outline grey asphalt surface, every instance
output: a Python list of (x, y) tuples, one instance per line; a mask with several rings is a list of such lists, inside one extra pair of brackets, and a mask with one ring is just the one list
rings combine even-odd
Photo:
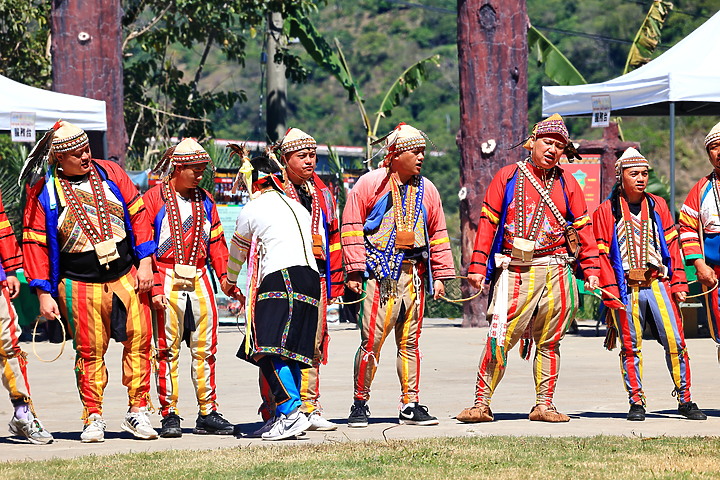
[[(422, 353), (421, 400), (440, 421), (438, 426), (418, 426), (398, 425), (399, 385), (395, 369), (395, 347), (392, 334), (383, 349), (369, 404), (372, 420), (367, 428), (348, 428), (346, 420), (352, 400), (352, 363), (359, 341), (359, 332), (352, 323), (331, 324), (330, 362), (321, 368), (321, 400), (327, 417), (339, 425), (338, 431), (308, 432), (302, 439), (273, 442), (229, 436), (199, 436), (191, 433), (197, 413), (189, 366), (190, 351), (183, 346), (180, 365), (180, 405), (184, 434), (180, 439), (136, 440), (119, 428), (128, 405), (126, 392), (120, 381), (120, 344), (111, 343), (107, 356), (110, 380), (105, 395), (106, 442), (98, 444), (82, 444), (79, 439), (82, 427), (81, 406), (75, 386), (74, 353), (69, 342), (63, 356), (54, 363), (42, 363), (33, 356), (31, 343), (21, 344), (29, 355), (29, 371), (33, 400), (40, 418), (57, 439), (51, 445), (37, 446), (0, 432), (0, 461), (33, 460), (176, 449), (209, 449), (272, 444), (298, 444), (450, 436), (518, 435), (567, 436), (619, 435), (642, 437), (665, 436), (715, 436), (720, 430), (720, 394), (717, 389), (720, 372), (715, 344), (709, 338), (687, 339), (691, 359), (693, 400), (709, 415), (708, 421), (690, 421), (679, 416), (671, 392), (673, 388), (661, 346), (650, 338), (644, 342), (644, 384), (648, 405), (648, 419), (644, 422), (625, 421), (628, 404), (620, 373), (618, 350), (611, 352), (602, 349), (603, 336), (595, 336), (594, 322), (583, 322), (579, 335), (568, 335), (561, 344), (562, 363), (555, 401), (557, 408), (573, 418), (566, 424), (549, 424), (528, 421), (527, 416), (535, 401), (531, 363), (520, 359), (516, 349), (509, 353), (508, 370), (493, 399), (494, 422), (472, 425), (459, 423), (453, 417), (472, 403), (477, 366), (487, 333), (487, 328), (459, 329), (459, 320), (426, 319), (420, 343)], [(260, 427), (257, 369), (234, 356), (242, 336), (236, 326), (220, 326), (217, 366), (219, 411), (243, 432), (248, 433)], [(60, 345), (39, 343), (36, 350), (43, 358), (54, 358)], [(13, 413), (8, 400), (0, 404), (0, 418), (9, 420)], [(160, 416), (152, 414), (153, 426), (160, 427)], [(155, 389), (153, 384), (153, 402), (157, 404)]]

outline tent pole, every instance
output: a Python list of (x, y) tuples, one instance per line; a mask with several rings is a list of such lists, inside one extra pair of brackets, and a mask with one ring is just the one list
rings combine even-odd
[(670, 210), (673, 220), (675, 220), (675, 212), (676, 208), (675, 201), (675, 103), (670, 101), (669, 105), (670, 127), (670, 143), (669, 147), (670, 151), (670, 170), (669, 174), (670, 180)]

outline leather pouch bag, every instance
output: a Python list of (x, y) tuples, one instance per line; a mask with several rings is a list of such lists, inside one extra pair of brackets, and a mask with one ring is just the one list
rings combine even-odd
[(515, 237), (513, 240), (512, 253), (511, 252), (512, 257), (520, 260), (524, 262), (528, 262), (532, 261), (533, 255), (535, 248), (535, 241), (519, 237)]

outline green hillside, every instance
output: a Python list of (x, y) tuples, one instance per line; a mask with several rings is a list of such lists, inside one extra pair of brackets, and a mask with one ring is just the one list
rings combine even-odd
[[(369, 114), (376, 110), (385, 91), (402, 71), (413, 63), (434, 53), (441, 55), (440, 66), (432, 69), (429, 81), (416, 90), (390, 117), (382, 120), (379, 133), (388, 131), (399, 121), (410, 123), (424, 130), (445, 156), (426, 162), (423, 172), (440, 187), (450, 224), (457, 228), (459, 175), (458, 166), (459, 153), (455, 141), (459, 122), (455, 0), (391, 1), (360, 1), (338, 0), (329, 2), (311, 17), (316, 27), (330, 43), (337, 37), (365, 99)], [(528, 0), (528, 14), (531, 22), (559, 47), (590, 82), (607, 80), (622, 73), (630, 43), (645, 15), (650, 2), (625, 0)], [(290, 84), (288, 93), (289, 111), (288, 124), (306, 129), (321, 142), (337, 145), (364, 145), (364, 128), (356, 105), (348, 101), (347, 95), (335, 78), (316, 66), (306, 55), (302, 55), (310, 74), (304, 84)], [(229, 111), (217, 112), (214, 117), (215, 133), (219, 138), (259, 139), (263, 137), (260, 54), (262, 38), (249, 46), (245, 68), (234, 67), (219, 61), (207, 70), (207, 88), (234, 88), (246, 91), (247, 100)], [(682, 200), (692, 182), (708, 170), (702, 143), (704, 135), (718, 119), (698, 117), (682, 117), (677, 122), (678, 199)], [(668, 142), (668, 118), (624, 118), (622, 126), (627, 140), (638, 141), (661, 175), (667, 176)], [(679, 41), (720, 8), (720, 0), (675, 1), (675, 8), (667, 20), (658, 54)], [(552, 84), (531, 58), (529, 70), (529, 124), (540, 119), (542, 85)], [(568, 120), (574, 138), (596, 139), (602, 135), (602, 129), (589, 129), (589, 118)], [(292, 45), (293, 52), (302, 53), (301, 45)]]
[[(443, 198), (451, 232), (457, 235), (458, 222), (459, 155), (455, 140), (459, 127), (457, 48), (456, 43), (456, 0), (316, 0), (317, 10), (307, 15), (329, 43), (338, 40), (365, 101), (366, 110), (373, 117), (386, 90), (407, 67), (433, 54), (440, 55), (439, 67), (431, 66), (428, 80), (379, 124), (380, 136), (402, 120), (425, 130), (442, 157), (429, 157), (423, 172), (438, 186)], [(560, 48), (589, 82), (607, 80), (621, 74), (630, 45), (652, 1), (645, 0), (527, 0), (529, 21)], [(265, 128), (262, 54), (264, 41), (258, 11), (271, 3), (246, 2), (256, 10), (251, 24), (232, 23), (225, 41), (212, 43), (198, 83), (198, 91), (233, 98), (226, 93), (238, 93), (245, 100), (214, 112), (193, 107), (195, 113), (182, 111), (187, 102), (181, 97), (175, 105), (158, 102), (156, 106), (192, 116), (210, 116), (209, 127), (216, 138), (263, 140)], [(288, 124), (311, 132), (322, 144), (363, 146), (365, 132), (358, 110), (336, 79), (313, 63), (299, 43), (291, 44), (288, 51), (301, 57), (307, 76), (305, 83), (288, 85)], [(0, 73), (28, 83), (44, 85), (49, 81), (48, 57), (39, 55), (28, 58), (11, 55), (19, 36), (38, 53), (47, 42), (49, 10), (47, 2), (8, 0), (0, 29), (8, 33), (0, 44)], [(202, 39), (189, 41), (187, 37), (174, 37), (190, 46), (163, 43), (165, 23), (159, 22), (148, 35), (153, 41), (141, 36), (142, 45), (133, 43), (126, 54), (126, 75), (141, 75), (145, 70), (135, 68), (155, 47), (163, 51), (163, 57), (146, 68), (170, 65), (170, 71), (138, 80), (126, 78), (126, 95), (139, 89), (156, 92), (161, 82), (176, 81), (187, 82), (195, 76), (206, 45)], [(709, 169), (701, 140), (717, 118), (682, 117), (677, 121), (677, 199), (682, 200), (692, 182)], [(661, 175), (668, 175), (668, 118), (623, 118), (625, 139), (637, 141)], [(656, 55), (678, 42), (720, 8), (720, 0), (677, 0), (666, 23)], [(167, 133), (159, 131), (151, 135), (142, 129), (135, 135), (139, 117), (136, 104), (127, 101), (126, 122), (136, 144), (129, 157), (147, 155), (148, 148), (142, 148), (146, 138), (183, 134), (185, 126), (176, 119)], [(540, 119), (541, 85), (551, 83), (531, 58), (528, 76), (529, 125)], [(598, 139), (603, 131), (589, 128), (589, 119), (568, 120), (574, 138)], [(125, 0), (126, 12), (152, 4), (159, 13), (166, 4), (157, 1)], [(228, 18), (207, 3), (203, 6), (219, 19)], [(0, 155), (9, 156), (7, 142), (0, 143)], [(173, 88), (190, 92), (185, 82)], [(145, 11), (140, 17), (149, 20), (154, 14)], [(237, 45), (227, 43), (227, 37), (237, 39)]]

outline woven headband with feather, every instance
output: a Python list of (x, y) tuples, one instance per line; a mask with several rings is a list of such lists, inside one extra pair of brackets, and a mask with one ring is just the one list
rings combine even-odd
[(282, 164), (278, 159), (276, 153), (276, 145), (268, 145), (265, 149), (265, 153), (267, 157), (271, 159), (278, 167), (282, 173), (283, 178), (282, 179), (283, 184), (286, 184), (287, 180), (286, 168)]
[(56, 131), (60, 128), (61, 124), (60, 120), (58, 120), (51, 129), (47, 131), (34, 147), (26, 159), (20, 172), (18, 179), (18, 185), (21, 186), (24, 181), (33, 173), (39, 173), (46, 164), (49, 157), (53, 139)]
[[(388, 151), (387, 145), (383, 145), (372, 157), (363, 163), (368, 163), (382, 153), (386, 151), (386, 155), (380, 163), (380, 166), (387, 166), (388, 157), (392, 152)], [(371, 143), (371, 146), (374, 146), (386, 141), (387, 138), (395, 132), (395, 128), (389, 132)], [(424, 139), (428, 143), (433, 147), (433, 150), (438, 150), (437, 146), (432, 141), (424, 131), (417, 129)]]
[(169, 179), (170, 173), (172, 169), (172, 160), (173, 156), (176, 146), (170, 146), (164, 153), (159, 161), (156, 165), (152, 170), (152, 172), (157, 174), (163, 182)]
[[(574, 145), (572, 141), (568, 141), (568, 142), (564, 148), (563, 153), (570, 163), (574, 162), (575, 159), (582, 160), (582, 158), (577, 150)], [(532, 133), (517, 143), (508, 148), (507, 150), (511, 150), (521, 146), (527, 145), (531, 140), (535, 140), (535, 131), (538, 125), (537, 123), (533, 126)]]

